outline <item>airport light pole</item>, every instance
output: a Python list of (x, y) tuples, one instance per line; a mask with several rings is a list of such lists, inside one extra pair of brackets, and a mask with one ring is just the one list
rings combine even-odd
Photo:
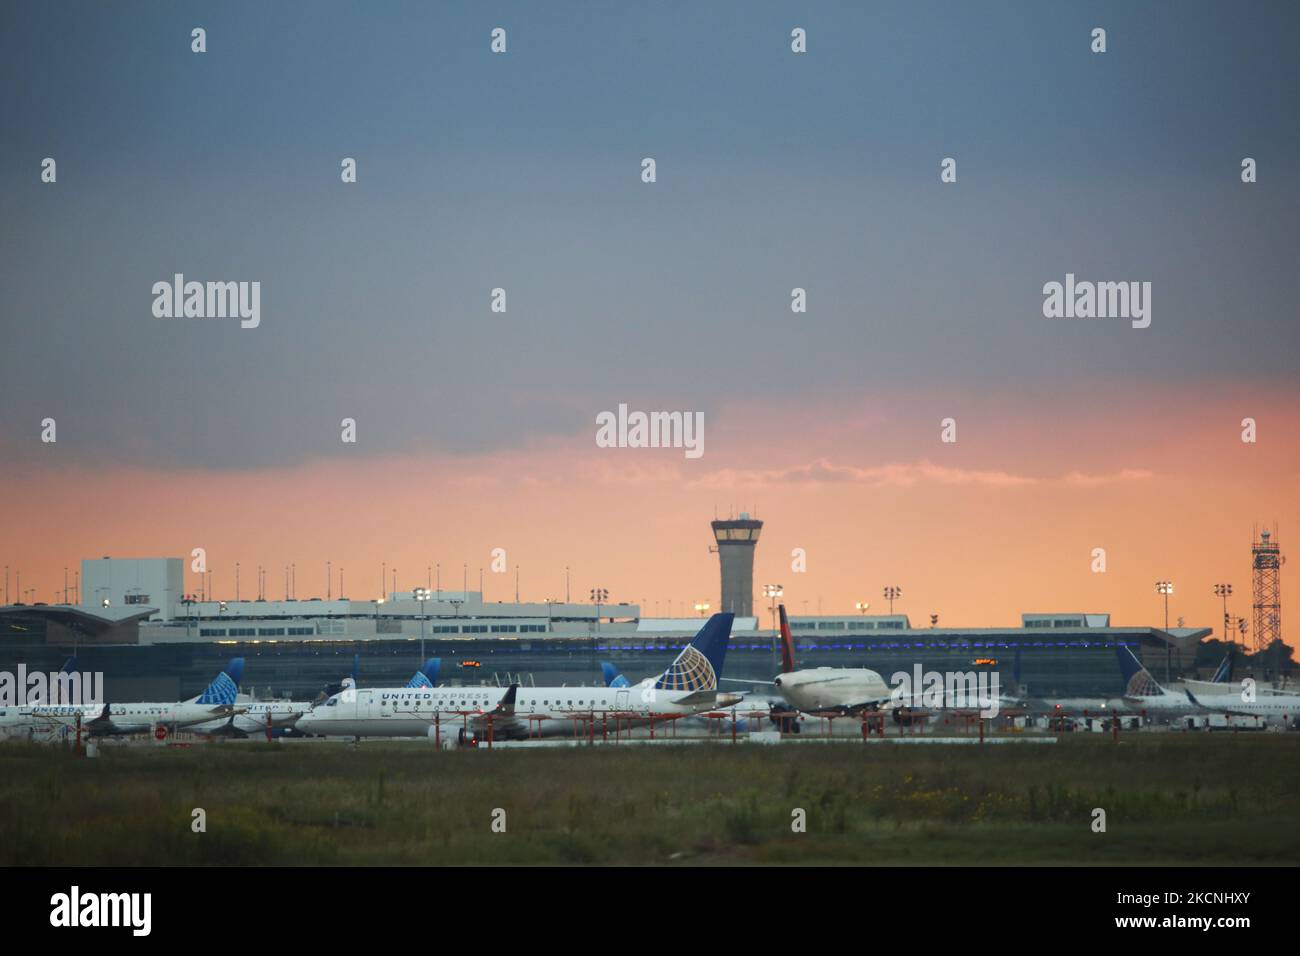
[(1231, 625), (1231, 619), (1226, 606), (1227, 598), (1232, 595), (1233, 589), (1231, 583), (1222, 583), (1220, 584), (1215, 584), (1214, 589), (1216, 596), (1221, 596), (1223, 605), (1224, 635), (1225, 640), (1231, 641), (1230, 633)]
[(870, 606), (869, 602), (860, 601), (855, 603), (855, 608), (864, 616)]
[(416, 588), (413, 592), (415, 599), (419, 601), (421, 606), (421, 649), (420, 653), (421, 667), (425, 658), (425, 636), (427, 616), (425, 611), (426, 603), (430, 595), (428, 588)]
[(883, 590), (884, 597), (889, 601), (889, 612), (892, 617), (893, 614), (893, 604), (895, 600), (901, 597), (902, 592), (901, 587), (895, 586), (886, 586)]
[(590, 589), (590, 596), (592, 601), (596, 606), (596, 612), (595, 625), (596, 633), (599, 633), (600, 621), (600, 608), (602, 603), (608, 600), (609, 595), (609, 591), (604, 588), (598, 587)]
[(707, 610), (712, 606), (707, 602), (698, 602), (693, 606), (702, 618)]
[(776, 604), (777, 598), (782, 597), (784, 593), (782, 584), (768, 584), (763, 587), (764, 596), (770, 599), (770, 611), (772, 618), (772, 626), (775, 635), (777, 630), (776, 615)]
[(1171, 664), (1172, 650), (1168, 632), (1168, 617), (1169, 595), (1173, 593), (1174, 589), (1173, 583), (1169, 581), (1157, 581), (1155, 587), (1155, 592), (1163, 595), (1164, 605), (1164, 627), (1166, 647), (1166, 685), (1171, 682)]

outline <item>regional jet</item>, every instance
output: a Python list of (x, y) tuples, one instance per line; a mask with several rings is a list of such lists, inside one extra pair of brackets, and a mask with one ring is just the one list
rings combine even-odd
[(233, 658), (223, 672), (214, 679), (203, 693), (192, 699), (175, 703), (139, 703), (63, 705), (33, 705), (0, 710), (0, 727), (25, 729), (74, 728), (78, 725), (90, 736), (121, 735), (146, 732), (159, 725), (174, 729), (185, 728), (218, 718), (225, 719), (233, 714), (242, 713), (245, 708), (236, 705), (239, 681), (242, 677), (244, 658)]
[(501, 740), (572, 734), (597, 722), (624, 727), (685, 717), (738, 703), (743, 696), (717, 692), (717, 681), (724, 665), (734, 614), (715, 613), (663, 673), (634, 687), (463, 687), (344, 689), (299, 718), (296, 730), (316, 736), (375, 737), (442, 737), (469, 744), (483, 738)]
[[(310, 702), (296, 702), (291, 700), (253, 701), (240, 700), (236, 703), (244, 711), (228, 717), (196, 725), (190, 728), (193, 732), (230, 737), (246, 737), (252, 734), (265, 734), (269, 724), (273, 732), (293, 728), (300, 717), (313, 707)], [(440, 667), (440, 658), (429, 658), (406, 684), (405, 688), (431, 688), (437, 684)], [(343, 682), (344, 689), (355, 685), (352, 678), (345, 678)]]
[(1191, 712), (1196, 708), (1186, 693), (1177, 693), (1162, 687), (1126, 645), (1117, 643), (1115, 650), (1124, 684), (1121, 696), (1106, 698), (1080, 698), (1026, 699), (1023, 704), (1032, 712), (1062, 715), (1107, 716), (1114, 714), (1159, 714), (1167, 716)]
[(1250, 700), (1244, 699), (1244, 695), (1223, 694), (1198, 698), (1189, 690), (1187, 695), (1191, 702), (1205, 711), (1233, 716), (1247, 716), (1261, 718), (1267, 723), (1277, 723), (1284, 727), (1300, 727), (1300, 694), (1262, 694)]

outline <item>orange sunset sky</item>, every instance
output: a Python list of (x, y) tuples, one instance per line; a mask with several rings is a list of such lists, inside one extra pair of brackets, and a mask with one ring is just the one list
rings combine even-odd
[[(1220, 628), (1221, 609), (1212, 585), (1232, 582), (1231, 611), (1249, 617), (1249, 546), (1253, 522), (1277, 522), (1285, 554), (1296, 520), (1298, 404), (1269, 402), (1247, 390), (1210, 395), (1114, 386), (1096, 392), (1044, 395), (1035, 401), (957, 400), (937, 392), (895, 391), (841, 405), (834, 395), (725, 407), (705, 421), (705, 455), (691, 462), (679, 450), (601, 449), (594, 445), (595, 426), (569, 438), (476, 457), (425, 450), (373, 459), (341, 450), (289, 468), (237, 471), (62, 467), (52, 445), (47, 466), (29, 460), (4, 483), (3, 560), (42, 601), (57, 601), (64, 571), (84, 557), (181, 556), (205, 547), (217, 597), (234, 597), (234, 562), (241, 563), (241, 597), (255, 597), (256, 565), (267, 567), (267, 598), (283, 597), (285, 565), (295, 563), (299, 598), (325, 595), (325, 560), (344, 570), (348, 597), (370, 599), (380, 594), (380, 562), (397, 569), (399, 589), (424, 584), (428, 566), (441, 561), (443, 588), (458, 591), (466, 561), (472, 591), (482, 566), (487, 600), (513, 600), (517, 564), (523, 600), (562, 598), (567, 564), (576, 600), (597, 584), (610, 590), (611, 600), (641, 603), (647, 616), (718, 599), (717, 558), (710, 553), (709, 519), (748, 509), (766, 522), (756, 559), (755, 584), (781, 582), (792, 613), (850, 613), (859, 599), (883, 614), (882, 585), (903, 587), (898, 609), (920, 624), (937, 611), (943, 625), (1013, 625), (1023, 611), (1110, 611), (1116, 624), (1160, 624), (1163, 611), (1152, 584), (1161, 577), (1175, 581), (1170, 623)], [(958, 420), (957, 444), (939, 442), (939, 420), (950, 415)], [(1240, 420), (1250, 414), (1260, 423), (1257, 444), (1240, 441)], [(490, 574), (491, 549), (506, 548), (510, 574)], [(1107, 573), (1090, 571), (1095, 547), (1106, 548)], [(791, 572), (793, 548), (807, 550), (808, 570)], [(1293, 592), (1283, 567), (1283, 596)]]

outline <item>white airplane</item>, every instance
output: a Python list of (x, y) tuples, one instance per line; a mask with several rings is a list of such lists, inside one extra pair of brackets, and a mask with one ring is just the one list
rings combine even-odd
[(67, 704), (33, 705), (0, 709), (0, 727), (8, 731), (33, 729), (74, 728), (79, 724), (88, 736), (120, 735), (147, 732), (160, 725), (174, 729), (185, 728), (218, 718), (224, 719), (244, 711), (236, 702), (244, 664), (244, 658), (234, 658), (201, 695), (186, 701), (174, 703)]
[[(1210, 680), (1206, 681), (1189, 678), (1183, 681), (1186, 688), (1196, 693), (1199, 698), (1224, 695), (1239, 697), (1244, 693), (1249, 685), (1243, 680), (1232, 681), (1233, 659), (1236, 646), (1230, 645), (1224, 659)], [(1252, 678), (1247, 678), (1253, 685), (1255, 695), (1292, 695), (1293, 691), (1264, 686)]]
[(1205, 711), (1233, 716), (1250, 716), (1262, 718), (1268, 723), (1279, 723), (1284, 727), (1300, 727), (1300, 694), (1272, 694), (1258, 695), (1252, 700), (1245, 699), (1244, 695), (1216, 695), (1198, 698), (1189, 690), (1187, 694), (1192, 703)]
[[(244, 709), (242, 713), (234, 714), (228, 717), (195, 725), (189, 728), (193, 732), (223, 736), (244, 737), (266, 733), (269, 721), (272, 731), (292, 728), (303, 714), (311, 709), (313, 703), (282, 700), (256, 702), (240, 700), (236, 704)], [(436, 685), (440, 667), (440, 658), (429, 658), (406, 684), (406, 688), (428, 688)], [(355, 688), (355, 677), (343, 679), (343, 689)]]
[(784, 732), (799, 733), (804, 714), (821, 717), (836, 717), (889, 708), (892, 690), (877, 671), (865, 668), (846, 668), (824, 667), (796, 669), (794, 646), (785, 606), (778, 605), (782, 661), (782, 672), (769, 681), (725, 678), (737, 682), (774, 687), (780, 693), (780, 701), (767, 699), (770, 721)]
[(877, 671), (867, 668), (823, 667), (796, 669), (794, 646), (785, 607), (778, 607), (782, 653), (782, 672), (770, 682), (779, 692), (782, 698), (797, 714), (774, 705), (769, 716), (783, 731), (799, 732), (801, 714), (830, 718), (860, 714), (866, 711), (887, 711), (900, 723), (925, 716), (985, 715), (995, 703), (997, 714), (1018, 709), (1019, 701), (1000, 695), (989, 699), (988, 704), (981, 704), (976, 686), (966, 685), (931, 689), (923, 685), (906, 689), (902, 683), (893, 688)]
[(796, 669), (793, 641), (784, 604), (778, 606), (782, 661), (782, 672), (770, 681), (746, 681), (757, 684), (770, 684), (776, 688), (785, 702), (797, 710), (806, 713), (838, 712), (847, 714), (865, 709), (876, 709), (890, 701), (891, 689), (878, 672), (865, 668), (838, 668), (825, 666), (814, 668)]
[(1142, 714), (1171, 716), (1193, 712), (1196, 708), (1188, 694), (1171, 691), (1161, 686), (1126, 645), (1116, 644), (1116, 654), (1124, 684), (1120, 697), (1090, 698), (1054, 698), (1044, 699), (1026, 698), (1022, 702), (1032, 713), (1068, 716), (1097, 716)]
[(314, 736), (379, 737), (441, 737), (470, 745), (485, 737), (500, 740), (575, 734), (575, 729), (588, 728), (596, 721), (623, 728), (687, 716), (739, 703), (743, 696), (717, 692), (717, 681), (725, 660), (734, 614), (722, 613), (713, 615), (665, 672), (634, 687), (475, 687), (344, 689), (298, 719), (295, 729)]

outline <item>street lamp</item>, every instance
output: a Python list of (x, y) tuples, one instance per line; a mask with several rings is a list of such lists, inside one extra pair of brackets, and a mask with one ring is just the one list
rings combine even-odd
[(870, 606), (869, 602), (860, 601), (855, 603), (855, 607), (864, 617), (866, 612)]
[(421, 668), (425, 657), (425, 634), (427, 617), (425, 613), (426, 603), (430, 596), (430, 591), (426, 588), (416, 588), (413, 592), (414, 598), (421, 603), (421, 649), (420, 654)]
[(1169, 595), (1173, 593), (1174, 589), (1173, 583), (1169, 581), (1158, 581), (1155, 585), (1155, 592), (1163, 595), (1164, 603), (1164, 625), (1166, 648), (1166, 685), (1171, 681), (1171, 656), (1172, 648), (1168, 633), (1168, 613)]
[(606, 588), (597, 587), (590, 589), (590, 599), (596, 606), (595, 630), (599, 634), (600, 616), (601, 618), (600, 610), (601, 604), (608, 600), (609, 596), (609, 592)]
[(1222, 597), (1223, 607), (1224, 633), (1225, 640), (1231, 640), (1230, 633), (1232, 622), (1226, 607), (1227, 598), (1234, 592), (1231, 584), (1215, 584), (1214, 589), (1215, 595)]
[(776, 599), (784, 595), (783, 585), (779, 584), (770, 584), (763, 587), (764, 596), (770, 598), (770, 608), (772, 616), (772, 625), (774, 633), (777, 629), (776, 616)]
[(710, 609), (711, 605), (707, 602), (697, 602), (694, 606), (695, 610), (703, 617), (705, 613)]
[(893, 604), (895, 600), (901, 597), (902, 592), (901, 587), (895, 586), (886, 586), (883, 590), (883, 595), (889, 602), (889, 612), (892, 617), (893, 614)]

